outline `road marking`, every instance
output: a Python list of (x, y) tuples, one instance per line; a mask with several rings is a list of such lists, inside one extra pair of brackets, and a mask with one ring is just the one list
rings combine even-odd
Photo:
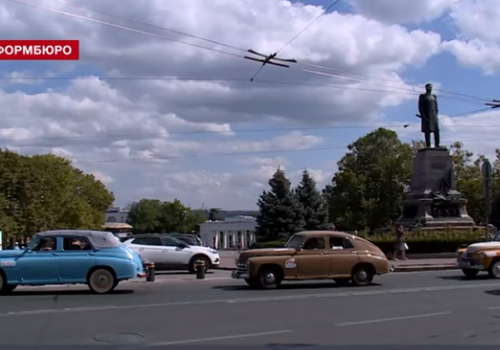
[(492, 306), (494, 307), (490, 307), (487, 309), (491, 310), (495, 310), (500, 309), (500, 306)]
[(458, 290), (500, 287), (499, 283), (487, 283), (489, 284), (454, 285), (435, 287), (422, 287), (399, 289), (390, 289), (370, 290), (369, 288), (365, 291), (351, 291), (331, 293), (324, 293), (280, 296), (272, 297), (264, 297), (229, 299), (195, 300), (178, 302), (126, 305), (110, 305), (68, 308), (60, 309), (48, 309), (1, 312), (0, 317), (27, 316), (46, 314), (52, 314), (76, 312), (102, 311), (125, 310), (147, 308), (154, 308), (203, 305), (208, 304), (229, 304), (242, 303), (287, 301), (323, 298), (331, 298), (360, 296), (375, 296), (379, 295), (413, 293)]
[(187, 344), (194, 343), (209, 342), (221, 340), (226, 340), (255, 337), (276, 335), (281, 334), (292, 333), (292, 330), (281, 330), (277, 331), (273, 331), (256, 333), (232, 335), (216, 337), (204, 338), (184, 340), (177, 341), (163, 342), (153, 344), (140, 347), (141, 346), (130, 348), (124, 348), (127, 349), (142, 348), (146, 347), (161, 346), (165, 346)]
[(433, 313), (416, 315), (412, 315), (397, 317), (378, 319), (359, 321), (353, 322), (337, 323), (336, 326), (351, 326), (369, 324), (386, 322), (415, 319), (422, 318), (432, 317), (448, 315), (454, 313), (451, 311), (447, 311), (445, 312)]

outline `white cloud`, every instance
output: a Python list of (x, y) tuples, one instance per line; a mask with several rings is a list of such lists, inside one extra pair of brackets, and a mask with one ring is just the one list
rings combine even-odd
[[(242, 59), (244, 52), (158, 29), (75, 8), (50, 0), (25, 0), (31, 4), (47, 6), (237, 55), (240, 59), (215, 52), (5, 2), (0, 4), (0, 29), (3, 38), (81, 39), (81, 61), (41, 69), (34, 66), (6, 74), (21, 77), (32, 75), (72, 75), (71, 70), (80, 67), (123, 79), (101, 79), (93, 77), (65, 82), (65, 86), (52, 80), (50, 86), (36, 80), (36, 92), (0, 90), (0, 105), (10, 107), (0, 110), (0, 136), (3, 144), (25, 153), (58, 152), (65, 155), (109, 184), (121, 202), (128, 202), (141, 196), (174, 197), (193, 203), (216, 201), (220, 207), (250, 208), (277, 165), (289, 168), (293, 178), (309, 160), (294, 164), (285, 153), (273, 155), (273, 151), (315, 148), (329, 140), (312, 134), (293, 131), (270, 137), (258, 132), (240, 133), (233, 130), (271, 128), (277, 126), (325, 125), (348, 121), (350, 125), (378, 121), (385, 107), (398, 105), (417, 94), (412, 85), (405, 82), (402, 75), (406, 68), (422, 66), (441, 50), (441, 37), (436, 33), (379, 22), (380, 17), (370, 15), (329, 13), (280, 53), (281, 57), (295, 57), (301, 64), (288, 69), (265, 66), (253, 84), (248, 80), (258, 67), (257, 63)], [(134, 2), (88, 0), (84, 6), (100, 8), (114, 14), (204, 37), (236, 47), (270, 53), (282, 46), (321, 12), (321, 8), (274, 0), (194, 0)], [(417, 18), (429, 19), (429, 13), (442, 11), (445, 2), (426, 2)], [(201, 156), (222, 153), (238, 153), (224, 164), (212, 165)], [(332, 177), (331, 169), (313, 165), (311, 172), (323, 182)], [(136, 80), (124, 78), (143, 76), (151, 79)], [(243, 154), (262, 151), (263, 155)], [(326, 69), (306, 64), (336, 68)]]
[(449, 7), (456, 3), (458, 0), (421, 0), (419, 1), (405, 0), (396, 1), (392, 0), (349, 0), (354, 8), (358, 12), (366, 16), (379, 20), (391, 23), (418, 23), (431, 21), (440, 17), (445, 14)]
[(452, 20), (459, 32), (459, 38), (451, 40), (443, 44), (443, 48), (454, 54), (462, 65), (472, 67), (478, 67), (482, 69), (484, 73), (490, 75), (500, 72), (500, 8), (497, 1), (493, 0), (459, 0), (452, 8), (450, 15)]

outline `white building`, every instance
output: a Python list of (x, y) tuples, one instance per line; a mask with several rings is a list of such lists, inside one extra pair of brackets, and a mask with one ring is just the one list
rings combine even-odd
[(105, 217), (105, 224), (108, 223), (125, 223), (127, 222), (129, 210), (124, 209), (119, 207), (111, 207), (106, 210)]
[(250, 216), (238, 216), (221, 221), (210, 221), (200, 224), (200, 237), (203, 243), (213, 247), (216, 249), (236, 249), (239, 243), (241, 243), (242, 248), (246, 248), (256, 241), (256, 236), (255, 232), (257, 225), (255, 218)]

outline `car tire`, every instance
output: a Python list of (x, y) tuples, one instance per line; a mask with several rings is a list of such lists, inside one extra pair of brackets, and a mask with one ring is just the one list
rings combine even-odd
[(268, 268), (264, 268), (259, 272), (258, 279), (258, 285), (260, 288), (269, 290), (278, 288), (281, 284), (282, 280), (282, 278), (279, 273), (277, 273), (276, 269)]
[(350, 278), (338, 278), (334, 279), (334, 282), (339, 286), (345, 286), (349, 285), (350, 281)]
[(367, 286), (372, 284), (373, 278), (374, 275), (372, 266), (363, 264), (363, 265), (356, 266), (352, 272), (352, 281), (355, 286)]
[(259, 286), (259, 281), (254, 279), (245, 279), (245, 281), (250, 287), (254, 288), (258, 288)]
[(116, 278), (113, 273), (109, 270), (104, 268), (100, 268), (93, 271), (90, 275), (88, 279), (88, 285), (92, 292), (99, 294), (106, 294), (112, 292), (118, 284)]
[(192, 273), (196, 273), (197, 271), (196, 263), (199, 262), (203, 261), (205, 264), (205, 272), (207, 272), (209, 268), (209, 263), (208, 259), (202, 256), (196, 256), (192, 258), (189, 265), (189, 272)]
[(488, 270), (489, 275), (491, 278), (500, 279), (500, 260), (497, 260), (492, 262), (489, 269)]
[(462, 269), (463, 274), (468, 278), (473, 278), (477, 276), (479, 272), (479, 270), (471, 269)]
[(10, 285), (6, 284), (6, 280), (3, 274), (3, 273), (0, 272), (0, 295), (5, 295), (9, 294), (14, 291), (17, 287), (17, 285)]

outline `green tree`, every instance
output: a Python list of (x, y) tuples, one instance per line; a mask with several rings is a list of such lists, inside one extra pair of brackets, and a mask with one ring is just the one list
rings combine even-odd
[(397, 219), (400, 214), (405, 189), (409, 186), (411, 177), (414, 151), (409, 144), (401, 142), (395, 132), (384, 128), (379, 128), (358, 139), (348, 146), (348, 152), (338, 163), (338, 170), (332, 179), (332, 183), (325, 193), (329, 201), (330, 215), (330, 221), (334, 222), (338, 228), (346, 230), (357, 230), (385, 226), (389, 220)]
[(298, 200), (302, 207), (302, 211), (304, 219), (304, 229), (309, 230), (325, 229), (328, 222), (328, 208), (322, 194), (317, 190), (315, 181), (307, 170), (303, 170), (302, 179), (295, 192)]
[(162, 221), (162, 207), (163, 203), (159, 200), (155, 199), (143, 199), (138, 202), (131, 204), (128, 215), (128, 222), (133, 228), (133, 232), (138, 234), (149, 233), (160, 233), (163, 224)]
[(467, 211), (477, 224), (485, 221), (484, 199), (483, 198), (481, 165), (485, 157), (481, 155), (475, 158), (473, 153), (463, 148), (463, 144), (460, 142), (456, 142), (449, 147), (453, 159), (455, 180), (457, 185), (457, 190), (461, 192), (463, 197), (467, 199)]
[(282, 237), (288, 237), (292, 234), (302, 230), (304, 226), (304, 220), (301, 206), (296, 197), (291, 185), (291, 183), (282, 169), (278, 169), (269, 181), (270, 191), (264, 191), (258, 200), (259, 214), (256, 219), (257, 223), (257, 235), (263, 240), (273, 240)]
[(209, 215), (208, 220), (211, 221), (216, 221), (220, 220), (220, 209), (218, 208), (211, 208), (209, 211)]
[(97, 229), (101, 227), (104, 221), (104, 210), (114, 202), (114, 196), (105, 188), (103, 184), (90, 175), (86, 175), (74, 167), (69, 160), (49, 154), (32, 156), (25, 156), (6, 150), (0, 150), (0, 229), (12, 237), (31, 236), (37, 232), (52, 229)]

